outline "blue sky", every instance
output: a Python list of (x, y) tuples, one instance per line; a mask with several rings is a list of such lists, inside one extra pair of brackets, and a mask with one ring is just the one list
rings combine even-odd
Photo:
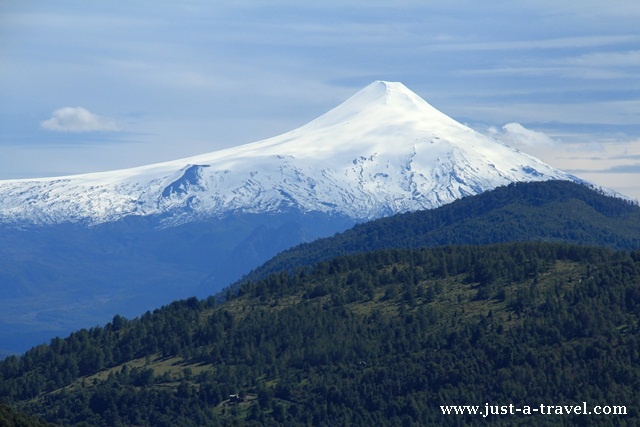
[(300, 126), (335, 106), (375, 79), (400, 81), (441, 111), (481, 132), (491, 134), (561, 169), (640, 199), (640, 11), (640, 2), (628, 0), (414, 1), (163, 1), (95, 2), (83, 1), (0, 1), (0, 179), (37, 177), (116, 169), (175, 159), (271, 137)]

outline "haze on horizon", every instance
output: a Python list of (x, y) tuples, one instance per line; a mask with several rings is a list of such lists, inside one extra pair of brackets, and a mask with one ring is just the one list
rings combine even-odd
[(608, 1), (533, 0), (518, 2), (430, 1), (268, 2), (246, 1), (215, 4), (201, 0), (161, 3), (145, 0), (123, 3), (36, 0), (28, 2), (0, 2), (0, 51), (3, 57), (0, 83), (0, 179), (42, 177), (125, 168), (181, 158), (268, 138), (298, 127), (328, 111), (374, 80), (400, 81), (446, 115), (540, 158), (553, 166), (635, 198), (640, 198), (640, 30), (640, 4), (623, 0)]

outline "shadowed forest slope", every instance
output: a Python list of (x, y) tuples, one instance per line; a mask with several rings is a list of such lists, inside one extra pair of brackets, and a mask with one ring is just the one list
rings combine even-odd
[(516, 183), (477, 195), (464, 198), (436, 209), (402, 214), (357, 225), (350, 229), (334, 236), (299, 245), (284, 251), (250, 273), (244, 278), (251, 280), (260, 279), (273, 272), (311, 265), (319, 261), (342, 255), (389, 248), (417, 248), (431, 246), (463, 244), (479, 245), (492, 243), (522, 241), (541, 241), (560, 242), (609, 247), (617, 249), (640, 249), (640, 207), (630, 201), (605, 195), (600, 191), (568, 181), (546, 181), (542, 182)]

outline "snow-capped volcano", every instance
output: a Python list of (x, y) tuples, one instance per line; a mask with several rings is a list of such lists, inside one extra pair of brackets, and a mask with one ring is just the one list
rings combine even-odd
[(224, 216), (232, 212), (256, 213), (277, 212), (292, 209), (340, 214), (359, 220), (370, 219), (400, 212), (436, 207), (464, 196), (476, 194), (511, 182), (555, 179), (578, 180), (573, 177), (498, 141), (474, 131), (443, 114), (400, 83), (375, 81), (337, 107), (300, 128), (266, 140), (179, 160), (123, 170), (53, 178), (0, 181), (0, 221), (39, 223), (79, 222), (98, 223), (116, 220), (129, 215), (161, 215), (169, 224), (187, 222), (196, 218)]

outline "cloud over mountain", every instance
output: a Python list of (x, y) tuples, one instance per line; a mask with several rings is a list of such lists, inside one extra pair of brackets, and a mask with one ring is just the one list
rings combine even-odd
[(525, 128), (524, 126), (516, 122), (505, 124), (500, 131), (493, 127), (489, 129), (489, 134), (511, 145), (538, 146), (549, 146), (554, 145), (555, 141), (550, 137), (544, 133)]
[(108, 118), (93, 113), (82, 107), (66, 107), (55, 110), (50, 118), (42, 122), (41, 125), (44, 129), (60, 132), (71, 132), (75, 133), (108, 131), (107, 132), (119, 131), (119, 128), (115, 121)]

